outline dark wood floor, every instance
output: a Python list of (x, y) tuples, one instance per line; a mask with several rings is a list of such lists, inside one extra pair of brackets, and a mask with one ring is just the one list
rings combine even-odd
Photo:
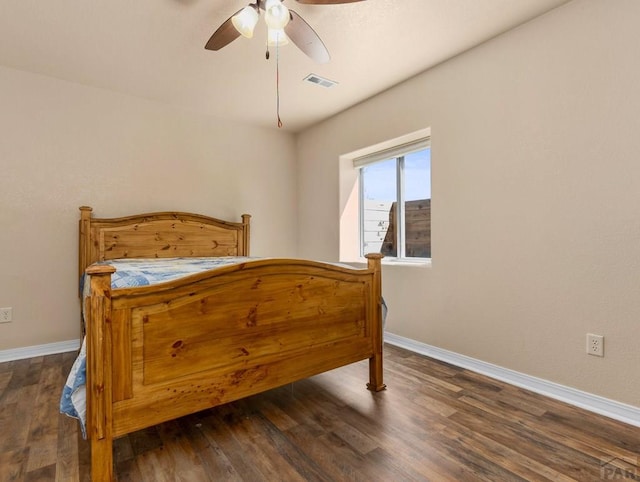
[[(385, 379), (389, 390), (375, 394), (364, 389), (368, 374), (367, 363), (359, 363), (253, 397), (144, 430), (118, 440), (115, 449), (119, 481), (437, 481), (489, 480), (494, 481), (538, 480), (562, 481), (639, 480), (640, 430), (470, 372), (387, 345), (385, 355)], [(0, 364), (0, 481), (87, 481), (88, 444), (78, 437), (77, 422), (58, 413), (59, 394), (75, 354), (69, 353)]]

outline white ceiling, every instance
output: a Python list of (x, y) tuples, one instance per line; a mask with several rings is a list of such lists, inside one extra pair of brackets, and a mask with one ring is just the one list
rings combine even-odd
[[(276, 127), (276, 63), (274, 50), (269, 61), (264, 58), (266, 32), (261, 19), (253, 39), (239, 38), (218, 52), (205, 50), (204, 46), (217, 27), (236, 11), (248, 4), (248, 0), (64, 0), (0, 0), (0, 64), (6, 66), (158, 101), (184, 109), (269, 127)], [(565, 3), (570, 0), (373, 0), (341, 5), (302, 5), (293, 0), (285, 0), (285, 4), (303, 17), (322, 38), (332, 57), (328, 64), (315, 64), (291, 43), (279, 50), (280, 105), (283, 129), (295, 132), (333, 115), (486, 40)], [(309, 72), (340, 82), (336, 87), (327, 89), (301, 81)]]

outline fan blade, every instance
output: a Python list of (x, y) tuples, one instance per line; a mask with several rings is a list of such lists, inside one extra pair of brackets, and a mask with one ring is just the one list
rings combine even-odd
[(237, 15), (242, 9), (241, 9), (225, 21), (213, 34), (205, 46), (205, 49), (217, 51), (229, 44), (241, 35), (235, 27), (233, 26), (232, 21), (233, 16)]
[(291, 19), (285, 27), (285, 33), (294, 44), (303, 52), (313, 60), (318, 63), (325, 63), (329, 62), (330, 58), (329, 52), (320, 38), (310, 25), (299, 15), (295, 11), (288, 9), (291, 15)]
[(342, 4), (349, 3), (354, 3), (360, 1), (365, 1), (363, 0), (297, 0), (299, 4), (300, 3), (302, 4), (321, 5)]

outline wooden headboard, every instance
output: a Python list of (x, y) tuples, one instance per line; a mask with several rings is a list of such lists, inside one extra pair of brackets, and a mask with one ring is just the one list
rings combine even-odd
[(162, 212), (143, 214), (117, 218), (92, 218), (92, 207), (80, 206), (81, 217), (79, 224), (79, 273), (81, 277), (86, 268), (94, 262), (119, 258), (149, 258), (223, 256), (249, 256), (250, 215), (243, 214), (241, 223), (225, 221), (197, 214), (178, 212)]

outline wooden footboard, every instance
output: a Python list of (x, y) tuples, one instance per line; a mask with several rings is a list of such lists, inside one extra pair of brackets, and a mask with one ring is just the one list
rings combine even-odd
[[(360, 360), (369, 359), (370, 372), (367, 388), (374, 391), (383, 390), (381, 284), (381, 254), (368, 255), (368, 268), (358, 269), (304, 260), (284, 259), (263, 259), (227, 266), (158, 285), (134, 288), (111, 289), (112, 266), (92, 265), (86, 271), (90, 278), (90, 295), (86, 302), (87, 330), (87, 427), (92, 449), (92, 480), (114, 480), (112, 445), (113, 438), (156, 424), (267, 390)], [(84, 228), (91, 230), (89, 220)]]

